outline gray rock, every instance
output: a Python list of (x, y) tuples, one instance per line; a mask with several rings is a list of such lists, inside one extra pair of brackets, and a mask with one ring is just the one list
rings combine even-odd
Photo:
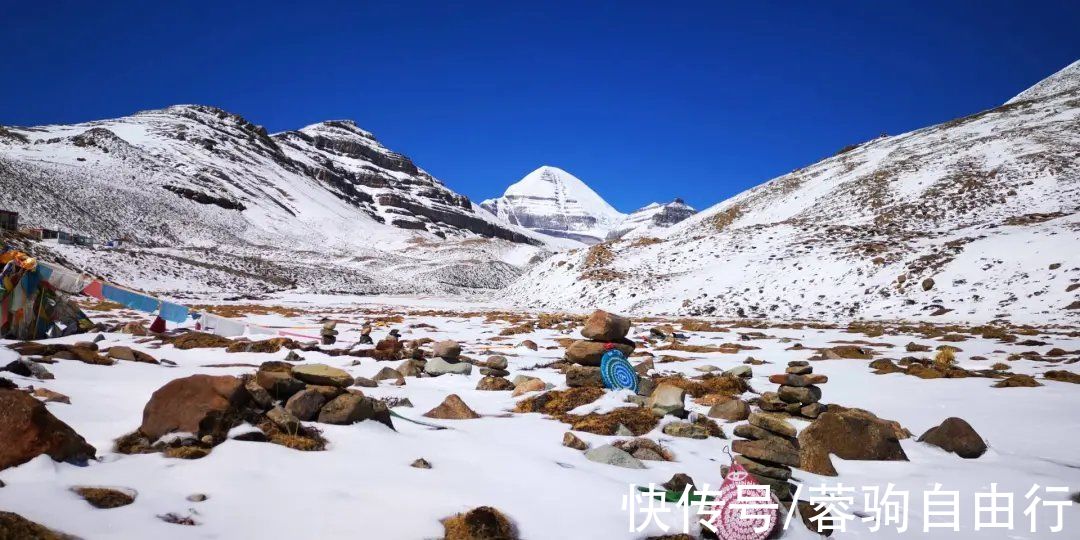
[(271, 407), (274, 401), (273, 398), (268, 391), (257, 383), (254, 377), (245, 379), (244, 387), (251, 397), (253, 402), (260, 407), (264, 409)]
[(685, 408), (685, 397), (686, 393), (684, 389), (667, 383), (663, 383), (656, 388), (649, 397), (645, 406), (649, 408), (658, 416), (672, 415), (680, 417), (685, 417), (686, 413)]
[(594, 462), (632, 469), (645, 469), (646, 467), (642, 461), (634, 457), (628, 453), (620, 449), (610, 445), (605, 445), (585, 451), (586, 458)]
[(472, 364), (465, 362), (460, 362), (452, 363), (440, 357), (436, 357), (428, 360), (423, 371), (432, 376), (438, 376), (446, 374), (452, 374), (467, 375), (471, 374), (472, 368)]
[(300, 420), (294, 415), (285, 409), (279, 406), (275, 406), (266, 413), (267, 418), (285, 432), (291, 434), (296, 434), (299, 430), (301, 426)]
[(748, 365), (738, 365), (736, 366), (724, 371), (725, 374), (732, 375), (745, 378), (749, 378), (753, 376), (752, 368)]
[(362, 387), (366, 387), (370, 388), (378, 386), (378, 382), (366, 377), (356, 377), (354, 380), (354, 386)]
[(314, 389), (308, 388), (297, 393), (288, 399), (285, 405), (285, 410), (301, 420), (306, 421), (314, 420), (319, 414), (321, 409), (326, 402), (326, 397), (321, 393)]
[(385, 403), (360, 395), (348, 393), (339, 396), (323, 406), (319, 414), (318, 421), (322, 423), (346, 425), (366, 420), (375, 420), (393, 428), (388, 408)]
[(633, 432), (623, 424), (619, 424), (615, 432), (615, 436), (627, 436), (631, 437), (635, 436)]
[(704, 425), (687, 422), (672, 422), (663, 427), (662, 432), (673, 437), (680, 437), (696, 439), (707, 439), (709, 436), (709, 431)]

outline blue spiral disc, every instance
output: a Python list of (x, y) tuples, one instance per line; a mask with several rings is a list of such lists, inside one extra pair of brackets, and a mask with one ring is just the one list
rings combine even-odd
[(638, 388), (639, 379), (637, 374), (622, 352), (616, 349), (611, 349), (604, 353), (600, 365), (602, 380), (606, 388), (617, 390), (624, 389), (628, 389), (636, 393)]

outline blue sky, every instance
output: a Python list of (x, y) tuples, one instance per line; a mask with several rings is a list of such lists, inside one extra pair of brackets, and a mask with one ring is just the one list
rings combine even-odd
[(834, 2), (417, 2), (15, 2), (0, 0), (0, 124), (64, 123), (118, 116), (177, 103), (211, 103), (278, 132), (326, 119), (351, 118), (457, 190), (477, 200), (493, 196), (540, 164), (559, 165), (580, 177), (622, 211), (679, 196), (700, 208), (883, 132), (898, 133), (993, 107), (1080, 57), (1080, 1)]

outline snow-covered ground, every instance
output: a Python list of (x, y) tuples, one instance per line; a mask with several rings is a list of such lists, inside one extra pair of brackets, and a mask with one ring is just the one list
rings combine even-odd
[[(511, 518), (527, 539), (636, 539), (663, 532), (655, 526), (640, 532), (628, 532), (628, 514), (620, 508), (629, 485), (666, 482), (674, 473), (687, 473), (699, 483), (719, 484), (730, 440), (673, 438), (656, 429), (647, 435), (675, 452), (674, 462), (649, 461), (645, 470), (631, 470), (593, 462), (560, 443), (569, 426), (537, 414), (510, 414), (516, 400), (509, 392), (475, 391), (480, 375), (407, 378), (406, 385), (362, 389), (366, 395), (407, 397), (415, 406), (394, 411), (415, 419), (454, 392), (484, 418), (432, 421), (452, 428), (439, 431), (395, 419), (396, 433), (373, 421), (346, 426), (316, 424), (330, 444), (325, 452), (301, 452), (271, 444), (228, 440), (199, 460), (168, 459), (159, 454), (125, 455), (113, 452), (113, 440), (140, 426), (143, 407), (152, 392), (170, 380), (196, 373), (241, 375), (254, 369), (210, 365), (280, 360), (286, 353), (225, 353), (223, 349), (152, 348), (125, 334), (107, 334), (100, 346), (125, 345), (177, 363), (176, 367), (125, 362), (100, 367), (67, 360), (46, 366), (56, 379), (43, 381), (14, 376), (17, 385), (43, 387), (69, 396), (72, 404), (48, 403), (48, 410), (70, 425), (98, 449), (100, 460), (82, 468), (41, 458), (1, 472), (0, 508), (86, 539), (301, 538), (421, 539), (442, 536), (441, 518), (481, 505), (493, 505)], [(1039, 508), (1038, 533), (1028, 533), (1025, 495), (1032, 486), (1068, 486), (1070, 494), (1080, 490), (1080, 418), (1076, 414), (1080, 385), (1039, 379), (1045, 386), (1033, 388), (991, 388), (992, 378), (925, 380), (901, 374), (874, 375), (865, 360), (812, 361), (815, 372), (829, 376), (822, 401), (867, 409), (918, 434), (952, 416), (964, 418), (989, 442), (990, 451), (971, 461), (910, 439), (902, 440), (907, 462), (834, 461), (840, 477), (825, 478), (795, 470), (795, 480), (809, 485), (881, 486), (891, 483), (911, 493), (908, 535), (938, 538), (1045, 538), (1055, 519), (1052, 507)], [(562, 357), (556, 338), (577, 337), (577, 330), (539, 330), (499, 339), (499, 332), (512, 323), (485, 314), (501, 305), (432, 298), (369, 298), (293, 295), (265, 302), (305, 310), (298, 316), (262, 315), (248, 319), (261, 324), (314, 328), (324, 314), (351, 322), (340, 326), (342, 343), (355, 340), (362, 320), (402, 313), (404, 322), (376, 327), (376, 340), (394, 326), (406, 338), (457, 339), (472, 359), (500, 353), (508, 358), (510, 375), (527, 374), (564, 389), (564, 376), (550, 368), (530, 369)], [(703, 345), (735, 342), (760, 348), (738, 354), (654, 351), (688, 360), (655, 364), (659, 371), (700, 375), (696, 368), (709, 365), (724, 369), (742, 365), (747, 354), (770, 363), (754, 366), (751, 387), (759, 392), (776, 389), (767, 377), (837, 341), (870, 340), (880, 357), (903, 358), (905, 343), (942, 344), (919, 335), (892, 334), (870, 337), (837, 329), (763, 327), (712, 332), (687, 332), (685, 343)], [(957, 343), (959, 366), (977, 370), (1005, 361), (1013, 372), (1037, 375), (1051, 368), (1080, 372), (1076, 365), (1006, 358), (1021, 351), (1080, 350), (1080, 336), (1056, 330), (1023, 337), (1047, 342), (1042, 346), (1025, 346), (977, 338)], [(922, 535), (922, 494), (936, 483), (961, 494), (960, 532), (937, 530)], [(975, 530), (975, 493), (991, 489), (1015, 493), (1014, 530)], [(139, 493), (134, 504), (111, 510), (96, 510), (69, 490), (76, 485), (123, 487)], [(320, 362), (366, 377), (397, 363), (362, 359), (305, 352), (305, 363)], [(1080, 506), (1064, 508), (1064, 532), (1055, 537), (1070, 538), (1080, 532)], [(869, 532), (867, 523), (856, 522), (837, 538), (895, 537), (895, 531)], [(168, 524), (155, 516), (171, 512), (195, 518), (198, 527)], [(594, 446), (623, 438), (576, 433)], [(656, 322), (635, 324), (630, 337), (645, 335)], [(762, 331), (768, 338), (740, 341), (739, 332)], [(796, 522), (786, 538), (811, 537)], [(432, 463), (430, 471), (409, 466), (421, 456)], [(515, 346), (527, 338), (540, 344), (537, 351)], [(0, 347), (0, 365), (18, 356)], [(611, 394), (596, 404), (603, 409), (620, 396)], [(206, 493), (205, 502), (188, 502), (187, 495)], [(703, 413), (709, 408), (686, 401), (692, 411)], [(117, 313), (93, 313), (96, 319), (116, 318)], [(851, 509), (864, 508), (860, 492)], [(1067, 496), (1040, 494), (1043, 499), (1063, 499)], [(75, 336), (58, 340), (70, 343), (86, 337)], [(736, 423), (723, 426), (729, 438)], [(810, 349), (788, 350), (796, 342)]]

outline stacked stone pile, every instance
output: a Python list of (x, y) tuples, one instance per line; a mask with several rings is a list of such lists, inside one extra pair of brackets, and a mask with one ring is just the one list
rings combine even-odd
[(749, 416), (749, 423), (735, 427), (734, 434), (747, 440), (735, 440), (732, 445), (732, 450), (737, 453), (735, 460), (758, 479), (761, 484), (769, 486), (771, 491), (781, 502), (790, 502), (795, 489), (789, 482), (791, 475), (791, 467), (798, 467), (800, 463), (800, 452), (796, 429), (782, 416), (756, 411)]
[(820, 402), (822, 395), (820, 385), (828, 382), (828, 376), (813, 373), (813, 369), (807, 361), (791, 361), (784, 373), (770, 376), (769, 381), (780, 386), (777, 392), (764, 392), (759, 405), (762, 410), (772, 412), (785, 412), (793, 416), (799, 416), (811, 419), (817, 418), (827, 408)]

